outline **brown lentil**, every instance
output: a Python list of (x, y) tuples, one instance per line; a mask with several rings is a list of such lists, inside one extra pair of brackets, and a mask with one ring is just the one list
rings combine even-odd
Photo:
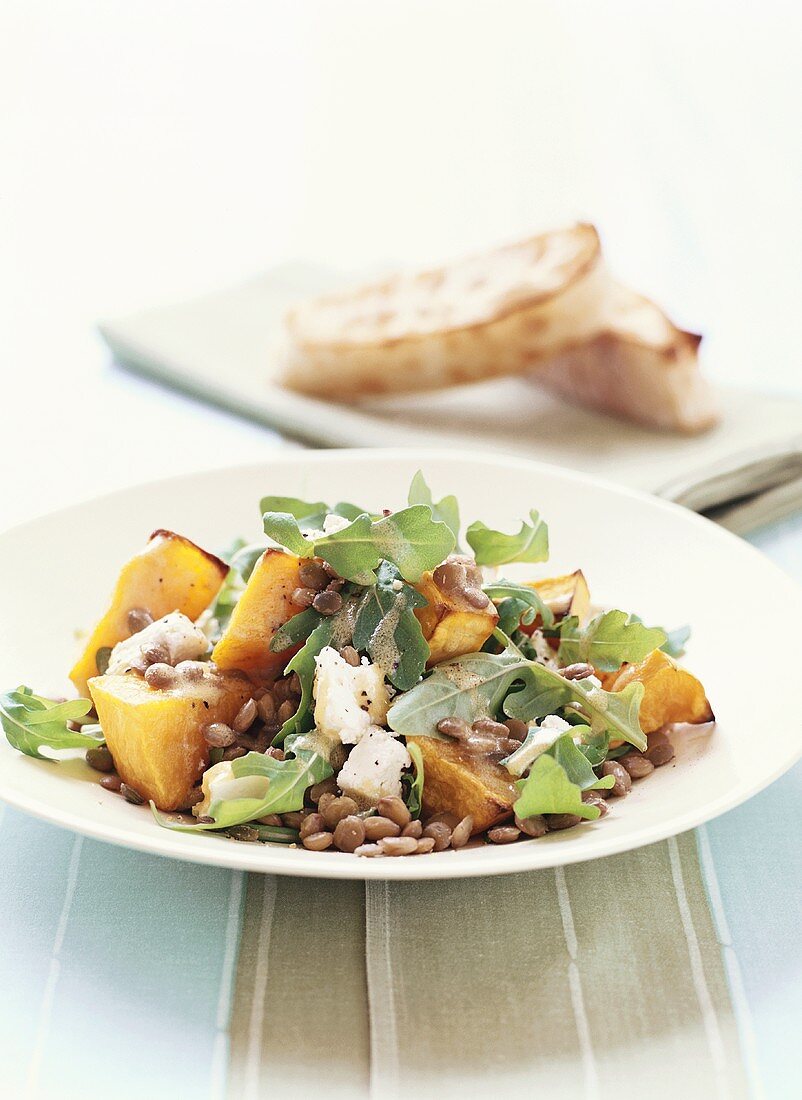
[(565, 813), (563, 814), (550, 814), (544, 815), (549, 831), (559, 831), (571, 828), (577, 826), (583, 819), (578, 815)]
[(342, 598), (338, 592), (328, 590), (319, 593), (315, 596), (311, 606), (319, 613), (328, 616), (335, 614), (342, 609)]
[(415, 854), (427, 854), (431, 852), (435, 849), (435, 839), (430, 837), (425, 837), (418, 840), (416, 847)]
[(209, 746), (217, 748), (226, 748), (234, 744), (236, 740), (236, 736), (232, 728), (225, 723), (217, 722), (213, 722), (203, 727), (202, 732), (204, 739)]
[(350, 665), (354, 667), (359, 667), (361, 662), (357, 651), (352, 645), (346, 645), (340, 652), (340, 654), (345, 661)]
[(291, 598), (291, 602), (297, 606), (307, 608), (311, 606), (317, 593), (312, 588), (304, 587), (298, 587), (292, 593)]
[(396, 823), (402, 829), (411, 822), (411, 815), (407, 807), (401, 798), (397, 796), (387, 796), (380, 799), (377, 804), (377, 812), (382, 816)]
[(173, 667), (162, 661), (149, 664), (144, 673), (145, 680), (150, 687), (155, 688), (164, 688), (175, 682), (176, 676), (176, 672)]
[(271, 757), (280, 761), (285, 759), (285, 755), (284, 750), (276, 746), (271, 746), (266, 751), (266, 755)]
[(373, 816), (365, 819), (364, 823), (366, 839), (370, 841), (377, 841), (382, 838), (396, 836), (400, 835), (401, 830), (399, 825), (395, 822), (387, 818), (380, 816)]
[(122, 781), (118, 774), (109, 774), (107, 775), (103, 775), (99, 782), (104, 789), (115, 792), (120, 792)]
[(127, 614), (127, 623), (129, 631), (132, 635), (137, 633), (149, 626), (154, 622), (153, 617), (149, 611), (144, 608), (136, 607), (129, 610)]
[(673, 759), (675, 755), (675, 749), (667, 737), (665, 741), (658, 741), (654, 744), (650, 743), (647, 749), (645, 756), (652, 764), (656, 768), (663, 766)]
[(514, 842), (520, 837), (521, 831), (517, 826), (511, 825), (500, 825), (490, 829), (487, 833), (487, 838), (491, 843), (498, 844), (506, 844)]
[(311, 800), (318, 805), (318, 811), (322, 813), (325, 808), (336, 796), (336, 782), (332, 777), (312, 786), (310, 789)]
[(305, 815), (297, 810), (279, 815), (281, 824), (287, 827), (299, 830), (303, 822), (309, 815)]
[(441, 719), (437, 724), (436, 728), (438, 732), (458, 740), (465, 740), (471, 735), (471, 728), (468, 722), (455, 716)]
[(135, 805), (142, 805), (145, 800), (141, 794), (132, 787), (123, 782), (120, 787), (120, 792), (127, 801)]
[(331, 579), (325, 568), (319, 562), (308, 559), (303, 559), (299, 564), (298, 572), (302, 585), (317, 592), (325, 589)]
[(301, 823), (299, 832), (301, 840), (310, 835), (325, 831), (325, 823), (322, 814), (318, 813), (310, 813)]
[(334, 830), (334, 844), (341, 851), (353, 853), (365, 840), (365, 827), (362, 819), (354, 815), (349, 815), (338, 822)]
[(226, 761), (230, 761), (241, 758), (247, 754), (247, 750), (243, 746), (234, 744), (227, 747), (223, 750), (222, 760)]
[(434, 850), (440, 851), (445, 850), (450, 846), (451, 840), (451, 830), (445, 822), (437, 821), (433, 821), (424, 827), (423, 832), (423, 838), (431, 838), (434, 842)]
[(606, 760), (602, 765), (601, 771), (603, 776), (607, 776), (612, 775), (615, 780), (614, 786), (605, 792), (605, 797), (624, 797), (630, 792), (632, 784), (631, 777), (624, 767), (616, 760)]
[(142, 658), (146, 667), (154, 664), (169, 663), (169, 650), (163, 645), (158, 644), (149, 646), (142, 651)]
[(179, 663), (175, 668), (175, 672), (190, 682), (196, 682), (202, 680), (206, 673), (208, 666), (202, 662), (187, 660)]
[(200, 788), (194, 788), (187, 797), (183, 804), (182, 810), (188, 810), (203, 800), (204, 794)]
[(451, 832), (459, 822), (457, 816), (452, 813), (445, 811), (441, 811), (431, 816), (425, 824), (427, 825), (441, 822), (447, 825)]
[(609, 812), (610, 808), (600, 792), (596, 790), (582, 792), (582, 801), (587, 804), (595, 806), (599, 809), (601, 818)]
[(331, 847), (334, 841), (332, 832), (322, 831), (316, 833), (312, 833), (303, 838), (302, 843), (304, 848), (315, 851), (322, 851)]
[(496, 738), (504, 738), (506, 741), (509, 732), (507, 726), (488, 717), (484, 717), (476, 720), (472, 725), (472, 728), (475, 732)]
[(277, 721), (282, 725), (295, 715), (297, 707), (293, 701), (287, 699), (278, 707), (277, 717)]
[(251, 698), (246, 701), (239, 710), (232, 723), (233, 730), (238, 733), (242, 733), (246, 731), (251, 727), (257, 716), (257, 703)]
[(418, 839), (422, 836), (423, 830), (422, 822), (419, 820), (412, 820), (409, 824), (404, 827), (401, 832), (401, 836), (410, 836)]
[(354, 854), (361, 857), (374, 857), (383, 855), (382, 851), (378, 844), (368, 843), (360, 846), (356, 849)]
[(618, 758), (618, 762), (624, 767), (634, 781), (643, 778), (651, 773), (654, 769), (654, 764), (645, 756), (638, 752), (629, 752)]
[(288, 699), (293, 693), (293, 687), (290, 677), (276, 681), (273, 687), (273, 694), (276, 702), (280, 703)]
[(86, 751), (85, 758), (88, 765), (96, 771), (104, 773), (109, 773), (113, 772), (115, 767), (113, 758), (109, 749), (105, 746), (99, 746), (90, 748)]
[(409, 855), (416, 851), (419, 841), (412, 837), (387, 837), (383, 838), (377, 843), (384, 855), (391, 856), (398, 856)]
[(507, 718), (504, 723), (507, 729), (509, 737), (514, 740), (522, 743), (526, 738), (528, 734), (528, 727), (526, 723), (519, 719), (513, 718)]
[(564, 678), (570, 680), (582, 680), (594, 674), (594, 668), (590, 665), (586, 663), (575, 663), (567, 666), (560, 671)]
[(333, 829), (341, 820), (348, 816), (355, 815), (358, 809), (356, 802), (351, 798), (347, 796), (340, 796), (334, 798), (326, 803), (325, 807), (319, 806), (319, 811), (323, 816), (326, 825), (329, 829)]
[(257, 709), (259, 717), (264, 721), (270, 721), (274, 719), (276, 715), (276, 702), (273, 696), (270, 692), (266, 692), (260, 698), (257, 703)]
[(473, 819), (471, 815), (466, 815), (452, 831), (451, 844), (452, 848), (460, 848), (465, 846), (470, 838), (473, 827)]
[(253, 842), (259, 840), (259, 833), (257, 829), (252, 826), (244, 824), (233, 826), (228, 829), (228, 835), (234, 839), (241, 842)]
[(269, 814), (257, 819), (259, 823), (267, 826), (282, 827), (284, 824), (280, 815), (276, 814)]
[(321, 560), (320, 564), (323, 569), (327, 574), (329, 578), (335, 579), (339, 579), (339, 575), (332, 565), (325, 560)]
[(515, 825), (525, 834), (530, 837), (537, 838), (541, 837), (547, 833), (547, 825), (543, 815), (533, 815), (525, 819), (515, 818)]

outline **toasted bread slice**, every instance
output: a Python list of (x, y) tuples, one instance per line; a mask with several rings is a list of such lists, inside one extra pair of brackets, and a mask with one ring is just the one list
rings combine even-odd
[(571, 401), (649, 426), (689, 433), (700, 432), (714, 425), (718, 419), (712, 390), (699, 371), (698, 352), (701, 337), (677, 328), (653, 302), (618, 284), (612, 284), (608, 319), (602, 331), (590, 340), (579, 342), (553, 356), (541, 357), (529, 376), (531, 381)]
[(370, 395), (429, 390), (528, 371), (534, 359), (542, 359), (598, 334), (605, 318), (611, 281), (604, 269), (597, 232), (592, 225), (578, 224), (415, 275), (401, 274), (358, 290), (328, 295), (298, 306), (287, 315), (282, 384), (301, 392), (346, 401)]

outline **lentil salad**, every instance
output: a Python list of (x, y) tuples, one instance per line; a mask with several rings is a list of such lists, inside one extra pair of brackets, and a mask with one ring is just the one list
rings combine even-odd
[(159, 530), (123, 569), (109, 608), (70, 674), (81, 698), (50, 701), (23, 687), (0, 696), (0, 720), (12, 746), (39, 759), (63, 749), (83, 749), (102, 786), (137, 806), (147, 802), (164, 828), (222, 834), (240, 841), (272, 842), (379, 857), (423, 854), (480, 843), (505, 844), (571, 828), (600, 817), (638, 781), (673, 758), (674, 748), (665, 730), (677, 724), (711, 722), (713, 715), (700, 682), (678, 664), (688, 629), (668, 633), (620, 610), (594, 611), (582, 572), (520, 583), (497, 576), (507, 565), (548, 560), (548, 527), (534, 509), (513, 535), (473, 522), (461, 536), (458, 504), (452, 496), (435, 503), (422, 475), (415, 476), (406, 509), (374, 513), (356, 506), (266, 496), (260, 504), (267, 543), (236, 543), (222, 561), (174, 532)]

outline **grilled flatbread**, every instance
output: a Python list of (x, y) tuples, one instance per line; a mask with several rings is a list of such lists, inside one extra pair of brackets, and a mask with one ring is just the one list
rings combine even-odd
[(603, 330), (591, 339), (578, 343), (553, 356), (541, 358), (528, 377), (535, 383), (571, 401), (649, 426), (690, 433), (703, 431), (717, 422), (717, 416), (713, 392), (698, 368), (698, 348), (702, 337), (676, 328), (653, 302), (618, 284), (613, 284), (608, 321)]
[(288, 388), (345, 402), (371, 395), (430, 390), (526, 372), (537, 361), (598, 335), (604, 325), (612, 283), (604, 268), (598, 235), (593, 225), (578, 224), (428, 271), (411, 275), (401, 274), (358, 290), (327, 295), (298, 306), (287, 315), (281, 380)]

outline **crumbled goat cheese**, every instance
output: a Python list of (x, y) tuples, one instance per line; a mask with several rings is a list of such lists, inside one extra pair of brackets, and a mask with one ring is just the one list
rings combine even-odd
[(209, 652), (209, 642), (206, 636), (188, 617), (177, 611), (165, 616), (117, 644), (112, 651), (107, 670), (109, 674), (123, 673), (133, 669), (144, 670), (148, 662), (144, 656), (146, 650), (156, 647), (164, 649), (166, 662), (173, 665), (185, 660), (197, 660)]
[(323, 525), (323, 531), (324, 535), (329, 535), (340, 531), (349, 526), (352, 521), (342, 516), (331, 513), (326, 515)]
[(202, 786), (203, 800), (191, 809), (196, 816), (207, 816), (211, 805), (224, 800), (244, 798), (262, 800), (265, 796), (270, 782), (268, 777), (261, 775), (234, 777), (231, 762), (222, 761), (207, 770), (203, 775)]
[(536, 759), (552, 746), (559, 737), (572, 728), (570, 724), (556, 715), (548, 715), (542, 719), (540, 725), (530, 727), (525, 743), (503, 762), (509, 771), (516, 776), (522, 775), (529, 769)]
[(556, 671), (559, 667), (555, 652), (551, 647), (540, 629), (536, 629), (531, 636), (531, 641), (537, 657), (538, 661), (547, 667)]
[(360, 666), (351, 666), (332, 646), (323, 647), (316, 659), (316, 670), (313, 692), (315, 700), (314, 716), (316, 729), (323, 740), (355, 745), (371, 727), (385, 722), (389, 703), (389, 694), (382, 669), (363, 658)]
[(361, 803), (376, 804), (381, 797), (401, 795), (401, 776), (403, 770), (412, 764), (407, 748), (389, 732), (377, 727), (371, 727), (351, 751), (337, 779), (339, 788)]

